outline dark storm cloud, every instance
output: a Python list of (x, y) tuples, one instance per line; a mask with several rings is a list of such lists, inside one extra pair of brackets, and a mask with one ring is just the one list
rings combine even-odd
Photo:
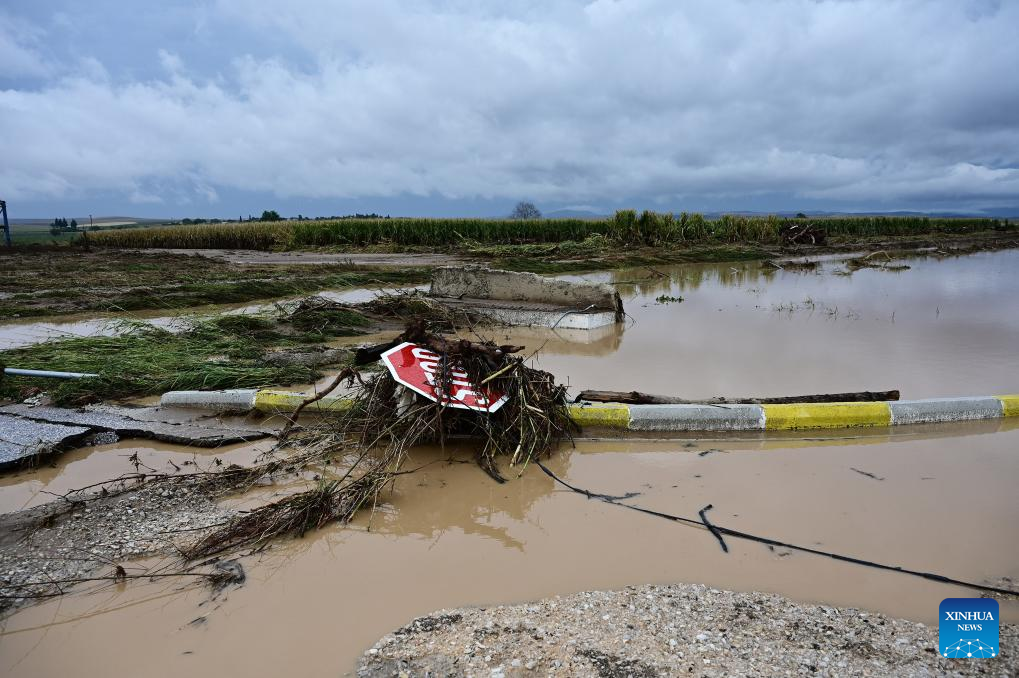
[(893, 208), (968, 209), (1019, 202), (1019, 42), (1019, 2), (909, 1), (810, 2), (604, 0), (588, 3), (359, 2), (224, 0), (214, 3), (153, 4), (151, 11), (124, 13), (122, 4), (70, 4), (56, 12), (6, 10), (5, 22), (19, 25), (0, 46), (0, 133), (7, 161), (0, 165), (0, 182), (9, 198), (61, 201), (101, 194), (141, 203), (207, 205), (235, 190), (269, 193), (284, 199), (340, 199), (410, 195), (439, 200), (511, 199), (522, 195), (546, 203), (603, 205), (631, 201), (667, 206), (718, 200), (735, 207), (777, 195), (824, 204)]

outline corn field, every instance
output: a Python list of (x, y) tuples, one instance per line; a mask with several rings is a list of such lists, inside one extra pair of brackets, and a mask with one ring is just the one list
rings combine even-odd
[[(773, 215), (765, 216), (724, 215), (711, 221), (698, 214), (620, 210), (611, 218), (598, 220), (568, 219), (508, 220), (500, 219), (428, 219), (418, 218), (261, 222), (168, 226), (101, 231), (88, 234), (89, 241), (96, 246), (127, 248), (218, 248), (274, 251), (322, 247), (402, 246), (449, 247), (474, 243), (507, 245), (578, 242), (599, 234), (622, 246), (663, 246), (673, 244), (707, 242), (763, 244), (778, 243), (780, 226), (791, 220)], [(937, 233), (963, 233), (1016, 227), (1005, 220), (978, 218), (881, 217), (821, 217), (795, 220), (819, 227), (834, 237), (904, 236)]]

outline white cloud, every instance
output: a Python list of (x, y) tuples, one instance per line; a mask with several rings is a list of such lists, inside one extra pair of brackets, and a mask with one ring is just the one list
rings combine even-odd
[(236, 23), (285, 47), (276, 58), (255, 57), (244, 42), (229, 46), (234, 58), (212, 64), (191, 62), (163, 36), (152, 35), (152, 52), (165, 71), (159, 78), (141, 81), (111, 78), (99, 64), (82, 58), (34, 88), (0, 90), (0, 137), (11, 161), (0, 164), (0, 181), (12, 198), (64, 198), (104, 191), (215, 201), (221, 189), (242, 189), (298, 197), (444, 196), (454, 198), (528, 198), (566, 203), (644, 200), (674, 201), (776, 194), (861, 202), (996, 203), (1016, 198), (1019, 161), (1019, 43), (1014, 39), (1019, 3), (864, 0), (853, 2), (698, 0), (681, 3), (659, 0), (536, 3), (360, 2), (223, 0), (194, 14), (202, 33)]
[(21, 19), (13, 15), (8, 11), (0, 9), (0, 26), (4, 27), (0, 35), (0, 78), (32, 78), (47, 77), (52, 71), (46, 59), (35, 46), (43, 42), (45, 38), (45, 32), (33, 23)]

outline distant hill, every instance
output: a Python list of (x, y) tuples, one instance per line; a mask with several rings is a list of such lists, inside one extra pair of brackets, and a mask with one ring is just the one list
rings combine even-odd
[(608, 215), (588, 210), (570, 209), (561, 209), (547, 212), (542, 215), (547, 219), (567, 218), (592, 219), (605, 219)]
[[(92, 216), (92, 224), (100, 226), (110, 226), (135, 224), (144, 225), (166, 223), (170, 219), (142, 218), (123, 216)], [(13, 225), (48, 227), (55, 217), (49, 218), (11, 218), (9, 222)], [(89, 226), (89, 216), (62, 215), (57, 216), (76, 220), (79, 225)]]
[[(857, 212), (816, 210), (802, 211), (809, 217), (851, 217), (874, 216), (905, 217), (958, 218), (1019, 218), (1019, 206), (969, 211), (934, 211), (930, 212), (902, 210), (894, 211), (861, 211)], [(725, 214), (751, 216), (762, 216), (773, 215), (792, 218), (798, 214), (799, 210), (758, 211), (752, 210), (701, 211), (706, 218), (716, 219)], [(603, 214), (588, 210), (570, 209), (546, 211), (543, 216), (550, 219), (563, 218), (604, 219), (615, 213)]]

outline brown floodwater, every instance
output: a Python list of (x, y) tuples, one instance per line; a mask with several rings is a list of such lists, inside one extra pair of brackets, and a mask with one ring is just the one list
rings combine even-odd
[[(412, 618), (440, 608), (524, 601), (557, 594), (651, 582), (699, 582), (722, 588), (777, 592), (799, 600), (858, 607), (932, 623), (942, 598), (974, 595), (969, 590), (732, 539), (725, 554), (707, 532), (590, 500), (559, 488), (537, 468), (498, 486), (471, 463), (447, 463), (450, 453), (419, 449), (411, 463), (434, 463), (401, 481), (383, 510), (349, 528), (331, 527), (245, 560), (248, 584), (211, 602), (207, 591), (178, 582), (136, 583), (52, 601), (22, 611), (6, 621), (0, 641), (0, 668), (5, 675), (272, 676), (295, 671), (305, 676), (335, 676), (351, 670), (359, 654), (380, 636)], [(1019, 579), (1018, 503), (1013, 492), (1019, 466), (1019, 427), (996, 421), (911, 432), (872, 431), (847, 437), (764, 436), (756, 440), (723, 439), (582, 441), (550, 460), (551, 470), (581, 487), (614, 494), (640, 492), (630, 501), (649, 508), (693, 517), (709, 502), (714, 523), (790, 542), (977, 582)], [(1019, 623), (1019, 603), (1002, 602), (1003, 619)]]
[[(1019, 393), (1019, 249), (946, 259), (912, 258), (902, 260), (912, 268), (897, 272), (863, 268), (847, 277), (843, 261), (826, 261), (817, 272), (775, 271), (755, 263), (693, 265), (605, 273), (583, 277), (617, 284), (631, 319), (611, 336), (602, 335), (595, 343), (611, 350), (593, 357), (582, 345), (564, 341), (545, 341), (533, 331), (508, 331), (499, 335), (519, 339), (531, 349), (541, 348), (539, 365), (566, 380), (576, 389), (635, 390), (693, 398), (720, 396), (763, 396), (901, 389), (902, 399)], [(681, 303), (656, 303), (662, 295), (683, 298)]]
[[(276, 675), (337, 676), (352, 670), (359, 655), (380, 636), (419, 615), (447, 607), (512, 603), (558, 594), (643, 583), (698, 582), (721, 588), (777, 592), (797, 600), (856, 607), (933, 624), (942, 598), (979, 595), (967, 589), (733, 539), (726, 554), (708, 532), (593, 501), (564, 490), (535, 467), (499, 486), (469, 461), (470, 450), (419, 449), (410, 464), (432, 463), (401, 481), (380, 511), (347, 527), (332, 526), (244, 560), (248, 582), (213, 601), (206, 590), (175, 581), (135, 582), (39, 604), (7, 618), (0, 633), (0, 671), (9, 676), (96, 675), (179, 676)], [(540, 352), (540, 364), (577, 388), (634, 389), (686, 396), (765, 395), (900, 388), (905, 398), (1019, 392), (1019, 302), (1012, 292), (1019, 281), (1019, 252), (999, 252), (946, 260), (910, 259), (907, 272), (861, 270), (850, 276), (833, 275), (843, 264), (829, 261), (821, 273), (766, 272), (755, 264), (670, 268), (590, 276), (619, 284), (633, 318), (627, 326), (573, 340), (571, 334), (541, 330), (500, 331)], [(1012, 586), (1019, 580), (1019, 422), (1002, 420), (938, 426), (800, 434), (582, 440), (551, 458), (549, 468), (575, 485), (607, 494), (638, 492), (633, 504), (691, 517), (710, 502), (713, 523), (775, 539), (970, 581)], [(65, 456), (56, 467), (23, 474), (0, 486), (3, 506), (38, 501), (39, 490), (59, 491), (111, 472), (131, 471), (122, 448), (97, 448)], [(1001, 601), (1004, 621), (1019, 623), (1019, 602)], [(146, 443), (155, 466), (162, 454), (195, 454)], [(253, 457), (257, 446), (241, 446), (220, 453)], [(660, 295), (683, 296), (682, 303), (655, 303)]]
[(0, 476), (0, 513), (15, 511), (46, 503), (67, 492), (136, 471), (130, 458), (136, 454), (142, 472), (175, 473), (174, 464), (185, 472), (196, 469), (207, 470), (213, 467), (216, 457), (226, 464), (251, 464), (258, 455), (271, 449), (275, 441), (267, 440), (251, 444), (238, 444), (212, 448), (200, 448), (143, 440), (128, 439), (111, 444), (82, 448), (65, 453), (51, 463), (17, 471)]

